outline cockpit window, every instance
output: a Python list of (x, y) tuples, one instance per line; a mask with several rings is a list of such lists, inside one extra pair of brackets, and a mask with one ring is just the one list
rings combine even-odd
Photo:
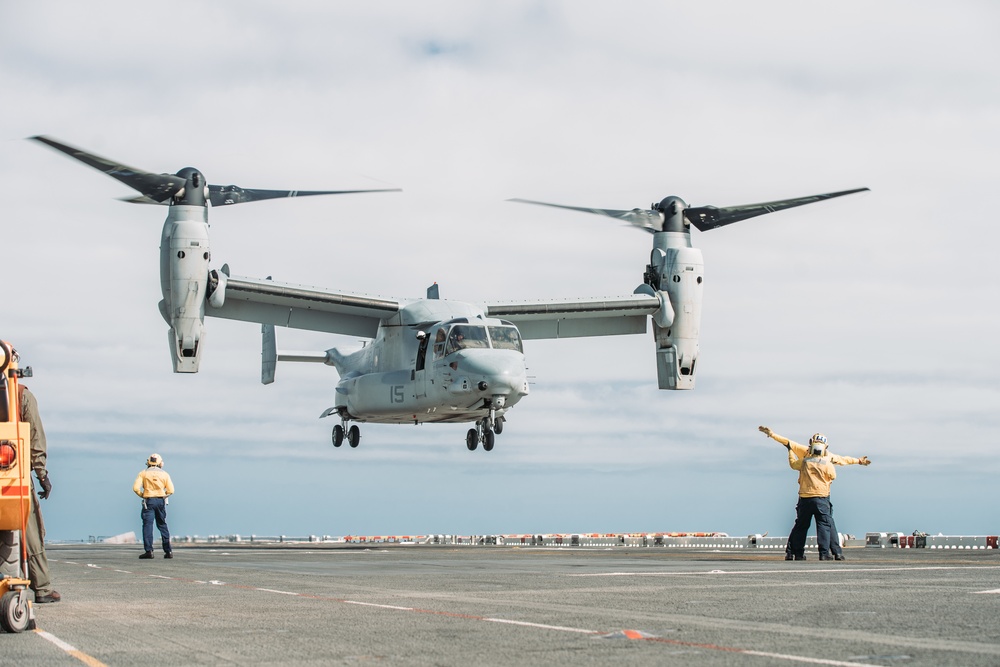
[(489, 348), (489, 343), (486, 332), (486, 328), (482, 326), (466, 325), (454, 325), (448, 335), (447, 354), (463, 349), (478, 348)]
[(440, 328), (437, 332), (435, 339), (433, 350), (435, 359), (443, 357), (445, 348), (446, 338), (446, 332), (444, 328)]
[(514, 351), (523, 352), (522, 343), (518, 330), (512, 326), (488, 326), (489, 334), (495, 349), (516, 350)]

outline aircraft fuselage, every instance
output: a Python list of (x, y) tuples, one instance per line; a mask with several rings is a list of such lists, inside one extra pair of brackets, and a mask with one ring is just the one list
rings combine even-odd
[(335, 349), (328, 351), (329, 361), (338, 368), (342, 379), (337, 383), (335, 407), (326, 413), (357, 421), (382, 423), (467, 422), (499, 417), (529, 393), (526, 369), (520, 334), (512, 323), (484, 316), (483, 312), (470, 304), (430, 299), (411, 303), (380, 326), (375, 340), (360, 350), (346, 355)]

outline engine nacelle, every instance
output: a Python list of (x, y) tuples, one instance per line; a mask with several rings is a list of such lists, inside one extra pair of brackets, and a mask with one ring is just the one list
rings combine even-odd
[(163, 229), (160, 248), (161, 290), (164, 298), (160, 303), (161, 314), (170, 326), (169, 339), (174, 372), (193, 373), (198, 371), (205, 335), (204, 324), (205, 302), (209, 277), (210, 250), (206, 206), (175, 205), (170, 207)]
[(695, 371), (698, 357), (704, 269), (701, 251), (690, 246), (690, 237), (688, 232), (659, 232), (654, 235), (654, 247), (647, 273), (647, 281), (653, 282), (656, 289), (668, 295), (673, 311), (673, 320), (665, 327), (666, 321), (654, 317), (653, 330), (657, 349), (656, 354), (659, 389), (693, 389), (695, 384)]

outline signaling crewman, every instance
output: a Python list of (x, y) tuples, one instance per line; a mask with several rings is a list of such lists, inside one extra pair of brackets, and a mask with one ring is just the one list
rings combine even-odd
[(162, 470), (163, 460), (159, 454), (152, 453), (146, 461), (147, 468), (138, 474), (133, 486), (133, 491), (143, 499), (141, 512), (144, 552), (139, 559), (153, 559), (153, 527), (154, 521), (160, 533), (165, 558), (169, 559), (173, 557), (169, 531), (166, 520), (166, 509), (167, 497), (174, 493), (174, 487), (169, 474)]
[[(759, 430), (767, 436), (782, 444), (799, 458), (805, 458), (809, 452), (809, 446), (803, 445), (775, 433), (768, 426), (760, 426)], [(830, 501), (830, 541), (828, 546), (830, 551), (836, 560), (845, 560), (843, 555), (833, 514), (833, 505)], [(843, 466), (856, 464), (864, 466), (870, 465), (870, 460), (865, 455), (860, 458), (837, 455), (827, 451), (825, 455), (833, 465)], [(785, 560), (794, 560), (791, 535), (786, 543)], [(818, 432), (810, 440), (810, 446), (815, 439), (819, 439), (825, 446), (827, 438)]]
[(808, 455), (804, 458), (800, 458), (789, 448), (788, 461), (791, 468), (799, 472), (799, 498), (796, 507), (796, 518), (789, 539), (794, 560), (804, 560), (805, 541), (811, 521), (815, 516), (818, 548), (820, 560), (830, 560), (834, 558), (830, 552), (831, 526), (830, 485), (836, 477), (836, 472), (832, 463), (824, 456), (826, 447), (825, 438), (819, 440), (811, 439)]
[(36, 399), (25, 385), (19, 383), (20, 395), (20, 420), (30, 424), (30, 456), (32, 469), (42, 490), (36, 495), (33, 482), (31, 486), (31, 508), (24, 537), (28, 555), (28, 572), (36, 603), (49, 603), (61, 601), (60, 593), (52, 589), (44, 543), (45, 529), (38, 498), (47, 499), (51, 492), (52, 486), (46, 469), (47, 457), (47, 443)]

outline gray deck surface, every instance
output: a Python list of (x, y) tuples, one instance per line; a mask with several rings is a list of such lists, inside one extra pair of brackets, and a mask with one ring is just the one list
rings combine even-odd
[(139, 561), (137, 548), (105, 545), (49, 547), (53, 580), (64, 601), (36, 607), (39, 632), (0, 635), (0, 665), (328, 665), (347, 664), (444, 665), (550, 664), (555, 665), (662, 664), (693, 665), (1000, 665), (1000, 551), (970, 551), (847, 549), (845, 562), (785, 562), (780, 553), (745, 550), (735, 552), (666, 548), (599, 548), (279, 545), (272, 548), (237, 545), (177, 546), (174, 560)]

